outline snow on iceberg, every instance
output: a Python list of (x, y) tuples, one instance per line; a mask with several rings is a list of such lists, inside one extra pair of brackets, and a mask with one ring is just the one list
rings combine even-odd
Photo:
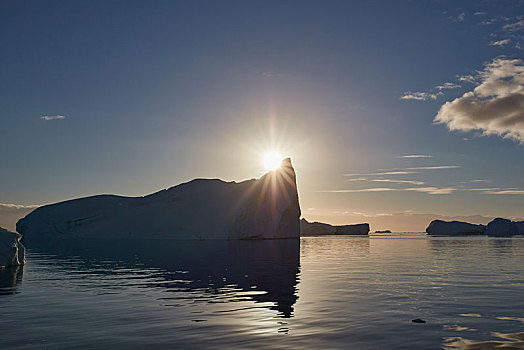
[(196, 179), (186, 183), (142, 197), (127, 197), (112, 195), (100, 195), (76, 199), (43, 206), (36, 209), (17, 223), (17, 231), (24, 236), (24, 240), (36, 238), (131, 238), (172, 239), (255, 239), (300, 238), (299, 218), (301, 214), (298, 198), (295, 172), (289, 158), (282, 160), (280, 168), (267, 173), (260, 178), (241, 182), (227, 182), (217, 179)]
[(0, 267), (24, 265), (26, 261), (25, 258), (25, 247), (19, 242), (22, 236), (14, 232), (9, 231), (0, 227)]

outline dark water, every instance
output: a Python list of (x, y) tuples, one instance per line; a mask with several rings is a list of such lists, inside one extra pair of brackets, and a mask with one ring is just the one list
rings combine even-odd
[[(495, 239), (483, 237), (459, 238), (429, 238), (422, 236), (376, 236), (371, 238), (343, 237), (313, 237), (296, 240), (215, 242), (211, 241), (158, 241), (85, 243), (80, 246), (69, 242), (57, 244), (29, 244), (27, 266), (0, 270), (0, 349), (128, 348), (153, 349), (171, 348), (418, 349), (524, 349), (524, 238)], [(425, 324), (411, 323), (414, 318), (425, 319)]]

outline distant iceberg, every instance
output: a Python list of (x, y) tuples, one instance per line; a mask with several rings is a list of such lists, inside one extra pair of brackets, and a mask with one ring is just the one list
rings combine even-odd
[(36, 238), (111, 238), (188, 239), (255, 239), (300, 238), (300, 213), (295, 172), (289, 158), (282, 161), (281, 167), (266, 174), (260, 178), (241, 182), (227, 182), (217, 179), (198, 179), (142, 197), (127, 197), (112, 195), (100, 195), (70, 200), (37, 208), (16, 224), (17, 231), (24, 236), (24, 240)]
[(303, 218), (300, 223), (301, 236), (331, 235), (368, 235), (369, 231), (369, 224), (365, 223), (361, 224), (345, 225), (332, 225), (324, 223), (318, 222), (309, 222)]
[(514, 222), (510, 220), (501, 218), (496, 218), (487, 225), (486, 234), (490, 236), (507, 236), (520, 235), (524, 235), (524, 221)]
[(429, 235), (448, 235), (452, 236), (467, 235), (481, 235), (485, 234), (486, 226), (484, 225), (477, 225), (465, 222), (457, 221), (453, 221), (433, 220), (426, 229), (426, 233)]
[(427, 235), (446, 235), (450, 236), (471, 235), (485, 235), (497, 237), (506, 237), (516, 235), (524, 235), (524, 221), (513, 221), (501, 218), (496, 218), (486, 225), (477, 225), (465, 222), (455, 221), (448, 222), (440, 220), (433, 220), (426, 229)]
[(0, 227), (0, 267), (16, 266), (25, 264), (25, 247), (19, 242), (22, 236), (14, 232), (11, 232), (5, 229)]

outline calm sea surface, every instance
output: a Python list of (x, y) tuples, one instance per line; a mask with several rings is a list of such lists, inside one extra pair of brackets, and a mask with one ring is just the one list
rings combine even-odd
[[(53, 244), (28, 244), (26, 267), (0, 270), (0, 349), (57, 349), (120, 348), (160, 349), (187, 348), (396, 349), (474, 349), (524, 348), (524, 238), (493, 239), (484, 237), (442, 238), (417, 235), (364, 237), (310, 237), (297, 240), (215, 242), (207, 241), (90, 242), (79, 245), (68, 242)], [(412, 323), (417, 317), (426, 320), (425, 324)]]

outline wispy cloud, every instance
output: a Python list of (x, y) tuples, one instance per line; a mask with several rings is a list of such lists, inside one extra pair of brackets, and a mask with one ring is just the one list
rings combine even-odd
[(412, 92), (408, 91), (403, 94), (400, 98), (404, 100), (412, 100), (425, 101), (429, 99), (436, 100), (439, 96), (443, 95), (440, 91), (439, 93), (421, 92)]
[[(362, 177), (358, 177), (360, 178), (355, 178), (347, 179), (347, 181), (353, 181), (351, 182), (360, 181), (366, 181), (369, 179)], [(353, 176), (350, 174), (344, 174), (344, 176)]]
[(316, 192), (331, 193), (350, 193), (369, 192), (383, 192), (394, 191), (398, 191), (399, 189), (392, 188), (388, 188), (384, 187), (385, 188), (374, 188), (354, 189), (334, 190), (318, 191)]
[(347, 179), (347, 181), (354, 182), (360, 181), (363, 182), (370, 182), (389, 183), (408, 184), (417, 185), (421, 185), (425, 184), (424, 182), (415, 180), (396, 179), (372, 178), (367, 178), (362, 177), (358, 178), (355, 178)]
[(478, 192), (491, 195), (524, 195), (524, 189), (506, 188), (468, 188), (448, 187), (427, 186), (423, 187), (394, 188), (390, 187), (377, 187), (354, 189), (333, 190), (319, 191), (316, 192), (331, 193), (353, 193), (376, 192), (413, 192), (426, 193), (432, 195), (441, 195), (452, 194), (458, 192)]
[(62, 115), (52, 115), (54, 116), (44, 115), (46, 116), (42, 116), (39, 118), (46, 121), (55, 120), (59, 120), (66, 119), (66, 117)]
[(492, 19), (485, 20), (481, 22), (480, 21), (480, 25), (486, 26), (484, 25), (490, 25), (496, 22), (496, 18), (492, 18)]
[(269, 70), (270, 71), (265, 71), (260, 74), (265, 78), (278, 78), (283, 76), (283, 74), (275, 71)]
[(425, 183), (421, 181), (411, 180), (406, 180), (388, 179), (371, 179), (368, 181), (375, 182), (396, 183), (403, 184), (422, 185), (426, 184)]
[(511, 42), (511, 39), (502, 39), (504, 40), (493, 41), (489, 43), (489, 46), (498, 46), (502, 47), (506, 45)]
[(411, 171), (402, 171), (398, 170), (400, 171), (394, 171), (378, 172), (374, 173), (358, 174), (343, 174), (343, 176), (370, 176), (393, 175), (403, 175), (414, 174), (417, 172)]
[(487, 14), (488, 13), (484, 12), (479, 11), (477, 12), (476, 12), (472, 15), (479, 16), (483, 16)]
[(487, 194), (502, 195), (524, 195), (524, 190), (493, 190), (492, 191), (488, 191), (484, 192)]
[(434, 121), (438, 123), (445, 124), (450, 131), (468, 131), (479, 130), (485, 135), (496, 135), (506, 138), (511, 138), (524, 144), (524, 61), (520, 59), (513, 59), (497, 58), (487, 65), (480, 75), (482, 82), (471, 91), (467, 92), (462, 96), (442, 105)]
[(458, 190), (456, 188), (448, 187), (443, 187), (443, 188), (431, 186), (429, 187), (419, 187), (407, 188), (405, 189), (406, 191), (419, 192), (431, 194), (433, 195), (450, 194)]
[(464, 12), (461, 13), (455, 17), (456, 16), (449, 16), (448, 19), (449, 21), (457, 23), (458, 22), (463, 22), (465, 18), (466, 13)]
[(430, 155), (412, 154), (414, 155), (405, 155), (399, 157), (401, 158), (432, 158), (432, 156)]
[(447, 82), (441, 85), (436, 86), (435, 88), (439, 90), (450, 89), (460, 88), (462, 86), (451, 82)]
[(470, 75), (457, 75), (457, 78), (459, 81), (472, 83), (476, 83), (476, 78), (474, 76)]
[(518, 31), (524, 29), (524, 20), (520, 20), (514, 23), (504, 25), (503, 28), (504, 31), (510, 31), (508, 32)]
[(21, 205), (6, 203), (0, 203), (0, 210), (3, 209), (31, 209), (39, 207), (41, 205)]
[(453, 169), (460, 168), (463, 166), (451, 165), (442, 165), (438, 166), (431, 166), (413, 167), (407, 168), (405, 169), (412, 170), (430, 170), (449, 169)]
[(434, 195), (450, 194), (456, 191), (456, 188), (448, 187), (441, 188), (439, 187), (420, 187), (400, 188), (380, 187), (375, 188), (350, 189), (339, 190), (335, 190), (319, 191), (317, 192), (330, 193), (353, 193), (376, 192), (399, 192), (403, 191), (414, 192), (419, 192)]
[(449, 169), (453, 169), (460, 168), (463, 166), (453, 165), (438, 165), (436, 166), (429, 166), (413, 167), (393, 169), (378, 169), (381, 171), (370, 173), (347, 173), (342, 176), (375, 176), (396, 175), (406, 175), (419, 173), (414, 170), (432, 170)]

